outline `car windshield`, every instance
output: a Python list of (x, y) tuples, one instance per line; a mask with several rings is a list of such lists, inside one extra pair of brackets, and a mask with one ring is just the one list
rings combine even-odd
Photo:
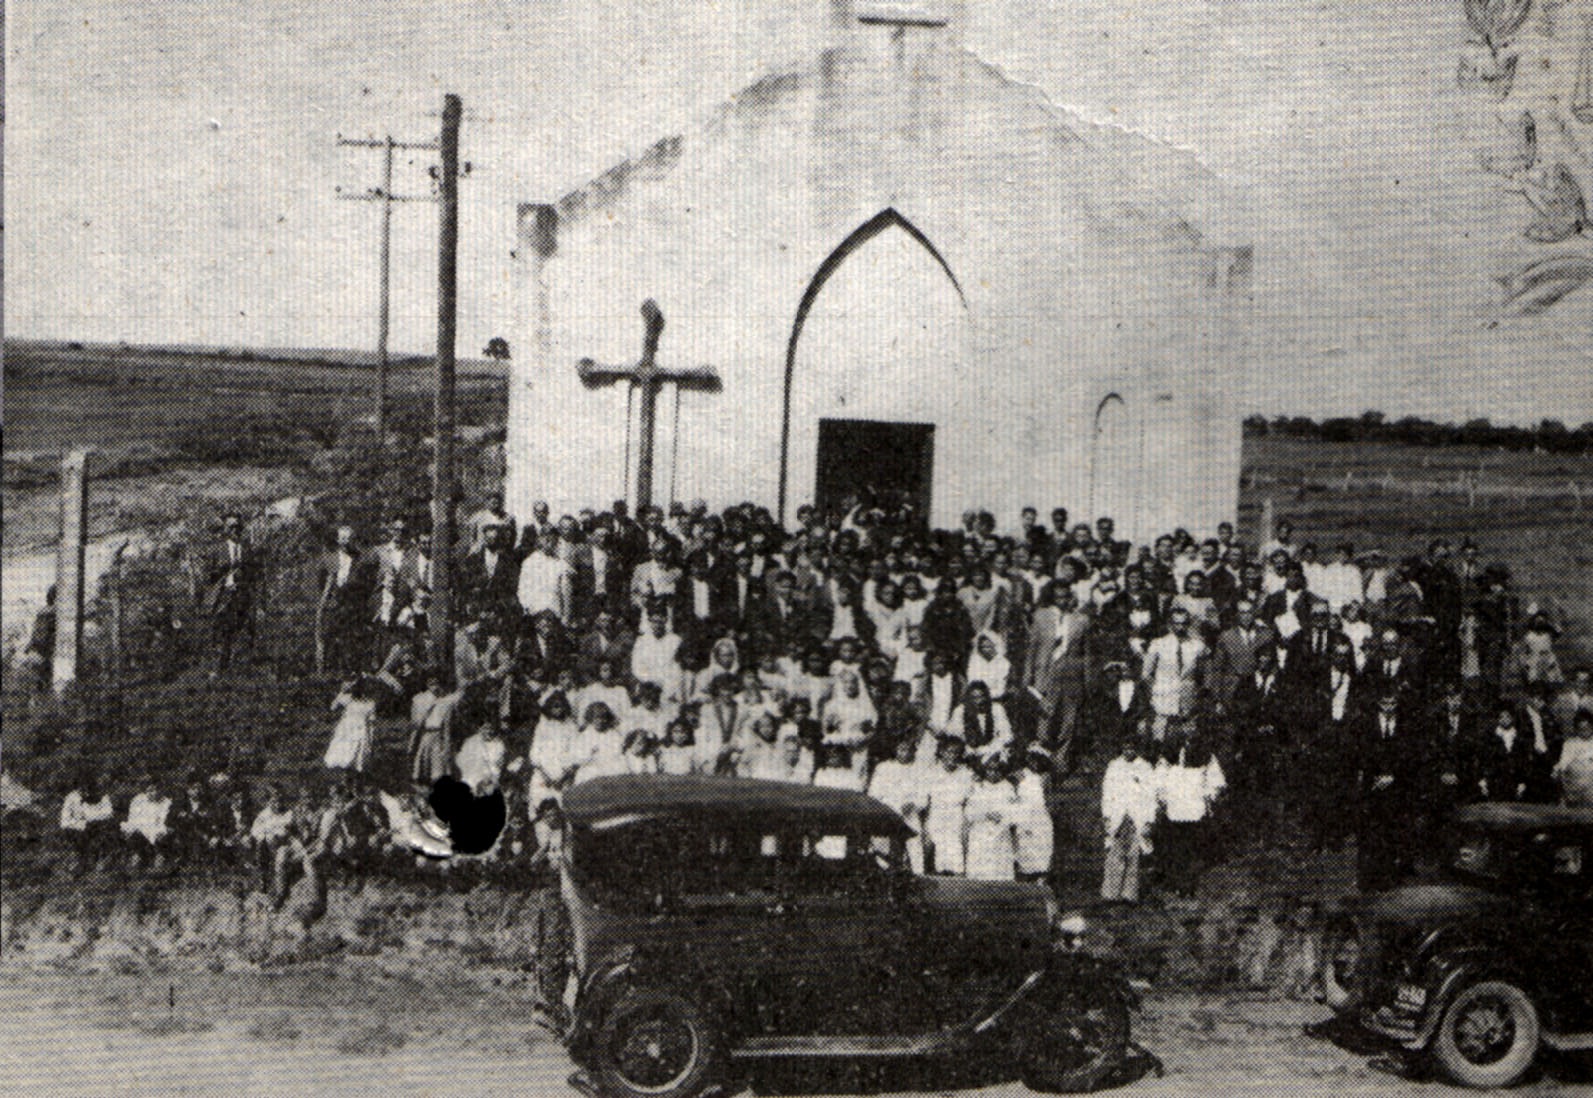
[(719, 899), (817, 893), (853, 893), (881, 886), (893, 875), (908, 873), (904, 844), (898, 837), (855, 831), (770, 826), (762, 828), (652, 819), (609, 830), (588, 830), (577, 836), (571, 868), (594, 902), (618, 910), (656, 910), (675, 904), (690, 906)]
[(1450, 864), (1453, 869), (1463, 875), (1497, 881), (1507, 880), (1528, 887), (1580, 890), (1586, 887), (1585, 841), (1546, 829), (1538, 831), (1469, 831), (1458, 837)]

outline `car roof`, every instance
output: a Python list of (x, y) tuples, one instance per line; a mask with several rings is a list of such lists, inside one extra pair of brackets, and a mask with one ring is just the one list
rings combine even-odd
[(1502, 831), (1528, 831), (1546, 828), (1584, 828), (1593, 830), (1593, 808), (1572, 807), (1544, 804), (1502, 803), (1484, 803), (1462, 807), (1455, 815), (1456, 822), (1462, 825)]
[(564, 816), (577, 827), (605, 829), (662, 818), (711, 818), (738, 825), (794, 824), (823, 828), (858, 829), (874, 834), (906, 836), (912, 832), (903, 819), (888, 807), (862, 793), (783, 782), (719, 776), (626, 775), (596, 778), (573, 787), (563, 795)]

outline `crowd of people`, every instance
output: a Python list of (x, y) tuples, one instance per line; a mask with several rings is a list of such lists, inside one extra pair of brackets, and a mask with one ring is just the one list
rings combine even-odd
[[(431, 540), (395, 518), (370, 549), (344, 526), (321, 561), (316, 608), (316, 662), (339, 680), (324, 765), (338, 779), (324, 807), (269, 792), (258, 812), (231, 782), (194, 778), (180, 794), (151, 786), (118, 813), (90, 781), (67, 796), (60, 819), (87, 861), (116, 846), (135, 858), (252, 858), (264, 888), (280, 896), (296, 862), (326, 856), (357, 862), (377, 848), (532, 858), (548, 845), (562, 790), (602, 774), (731, 774), (867, 791), (903, 814), (918, 835), (909, 851), (917, 871), (999, 878), (1056, 873), (1059, 835), (1104, 845), (1103, 898), (1134, 901), (1147, 854), (1164, 888), (1188, 893), (1220, 840), (1238, 835), (1332, 850), (1354, 839), (1362, 888), (1381, 887), (1409, 873), (1437, 821), (1458, 804), (1490, 799), (1593, 804), (1593, 689), (1587, 667), (1561, 670), (1555, 621), (1512, 591), (1510, 572), (1440, 538), (1409, 559), (1297, 540), (1286, 520), (1259, 546), (1244, 545), (1227, 522), (1203, 538), (1178, 529), (1139, 546), (1118, 538), (1111, 517), (1076, 523), (1059, 507), (1043, 523), (1030, 507), (1004, 532), (989, 512), (967, 511), (958, 530), (933, 530), (906, 503), (855, 502), (833, 516), (802, 507), (788, 530), (758, 505), (649, 507), (633, 518), (624, 504), (553, 519), (543, 503), (518, 523), (496, 498), (469, 519), (453, 570), (457, 625), (452, 651), (434, 651), (429, 619), (433, 564)], [(249, 641), (259, 556), (229, 515), (205, 576), (218, 674)], [(1100, 831), (1057, 830), (1066, 790), (1099, 792)], [(383, 726), (402, 727), (403, 758), (382, 738)]]

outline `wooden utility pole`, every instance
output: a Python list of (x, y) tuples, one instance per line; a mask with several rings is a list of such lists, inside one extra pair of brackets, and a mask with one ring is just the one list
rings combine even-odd
[(344, 200), (381, 202), (379, 279), (378, 357), (374, 393), (374, 417), (378, 451), (384, 448), (386, 433), (386, 413), (389, 365), (388, 342), (390, 322), (390, 268), (392, 203), (397, 202), (434, 202), (433, 196), (398, 195), (393, 193), (394, 150), (438, 150), (438, 141), (416, 142), (398, 141), (390, 134), (381, 139), (350, 139), (339, 136), (336, 143), (341, 147), (375, 148), (383, 151), (383, 172), (381, 185), (358, 194), (346, 194), (339, 191), (338, 197)]
[(78, 679), (85, 597), (85, 552), (87, 536), (87, 449), (75, 449), (64, 455), (61, 472), (61, 528), (57, 562), (56, 597), (56, 622), (51, 676), (54, 689), (58, 694)]
[(453, 652), (453, 577), (455, 526), (454, 502), (455, 488), (454, 452), (455, 434), (455, 342), (457, 279), (459, 140), (462, 105), (457, 94), (447, 94), (443, 105), (440, 142), (441, 161), (437, 178), (440, 203), (436, 375), (434, 408), (433, 513), (433, 603), (430, 618), (434, 659), (451, 663)]

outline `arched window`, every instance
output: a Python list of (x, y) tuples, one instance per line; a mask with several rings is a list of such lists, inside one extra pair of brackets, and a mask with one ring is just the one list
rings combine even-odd
[(1141, 463), (1141, 445), (1140, 432), (1127, 403), (1114, 391), (1101, 400), (1094, 414), (1091, 453), (1090, 521), (1106, 515), (1114, 520), (1119, 536), (1136, 529)]

